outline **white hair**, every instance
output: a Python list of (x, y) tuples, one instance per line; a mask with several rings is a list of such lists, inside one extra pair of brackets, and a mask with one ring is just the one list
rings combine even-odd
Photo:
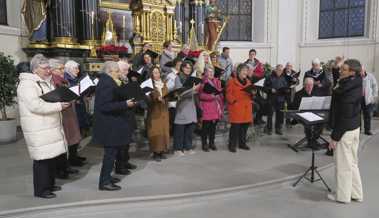
[(314, 84), (314, 79), (311, 77), (306, 77), (304, 80), (304, 85), (310, 83)]
[(117, 69), (118, 71), (119, 67), (119, 66), (117, 62), (113, 61), (106, 61), (104, 64), (103, 68), (102, 69), (103, 72), (109, 75), (112, 72), (110, 71)]
[(127, 67), (125, 66), (129, 67), (129, 64), (125, 61), (121, 60), (120, 59), (117, 63), (119, 67), (120, 68), (124, 67), (122, 66)]
[(30, 66), (31, 72), (33, 72), (41, 65), (45, 64), (49, 64), (48, 60), (44, 55), (40, 54), (35, 54), (37, 55), (34, 55), (30, 62)]
[(66, 68), (64, 69), (65, 71), (66, 72), (71, 74), (74, 69), (75, 68), (79, 67), (79, 63), (76, 62), (72, 60), (70, 60), (66, 62), (64, 66)]
[(312, 60), (312, 64), (318, 64), (316, 65), (321, 64), (321, 61), (318, 59), (320, 58), (316, 58)]
[(62, 61), (58, 59), (49, 59), (49, 65), (51, 69), (58, 69), (62, 64), (63, 66), (63, 61)]

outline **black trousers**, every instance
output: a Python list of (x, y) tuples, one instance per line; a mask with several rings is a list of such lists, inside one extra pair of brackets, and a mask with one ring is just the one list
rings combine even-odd
[(170, 107), (169, 110), (169, 120), (170, 132), (170, 136), (173, 136), (174, 133), (173, 129), (174, 131), (174, 122), (176, 114), (176, 108)]
[(70, 161), (77, 159), (78, 157), (78, 150), (79, 144), (73, 144), (75, 145), (70, 145), (68, 146), (69, 160), (72, 160)]
[(268, 130), (272, 130), (273, 120), (273, 116), (275, 112), (275, 129), (281, 129), (284, 121), (284, 114), (282, 111), (284, 108), (284, 101), (278, 101), (272, 100), (274, 101), (271, 101), (268, 109), (267, 124), (267, 128)]
[(56, 161), (56, 158), (51, 158), (53, 159), (38, 160), (34, 160), (33, 163), (33, 173), (34, 195), (36, 196), (40, 196), (45, 192), (50, 190), (55, 184)]
[(371, 131), (371, 120), (373, 116), (374, 106), (374, 104), (372, 104), (366, 105), (365, 102), (364, 98), (362, 98), (361, 106), (362, 110), (364, 125), (364, 131), (367, 132)]
[(229, 135), (229, 147), (234, 148), (236, 148), (237, 145), (241, 147), (242, 146), (246, 146), (246, 140), (247, 132), (249, 125), (249, 123), (244, 123), (240, 124), (235, 123), (231, 123), (231, 125)]
[[(201, 135), (202, 143), (203, 147), (207, 147), (210, 145), (214, 145), (216, 129), (217, 124), (217, 120), (213, 120), (211, 121), (203, 121), (202, 124), (202, 130)], [(209, 138), (209, 142), (208, 144), (208, 140)]]
[(101, 186), (106, 185), (111, 183), (111, 178), (112, 180), (111, 174), (113, 170), (114, 167), (117, 154), (118, 154), (121, 147), (104, 147), (104, 154), (101, 171), (100, 173), (99, 186)]
[(126, 168), (126, 164), (128, 163), (130, 158), (129, 154), (129, 150), (130, 146), (129, 144), (126, 145), (121, 147), (118, 152), (116, 156), (116, 160), (115, 164), (116, 168), (116, 172), (118, 170), (124, 169)]
[(174, 133), (174, 150), (177, 151), (189, 150), (193, 148), (192, 141), (193, 133), (196, 127), (197, 126), (193, 123), (189, 123), (191, 124), (175, 124), (174, 127), (175, 128)]
[(69, 167), (69, 162), (67, 158), (67, 153), (66, 153), (59, 155), (56, 159), (56, 173), (62, 172), (63, 173), (67, 172), (67, 170)]

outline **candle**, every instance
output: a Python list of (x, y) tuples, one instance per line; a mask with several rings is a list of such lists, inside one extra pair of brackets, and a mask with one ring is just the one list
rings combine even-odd
[(123, 21), (122, 26), (124, 30), (126, 27), (126, 18), (124, 14), (123, 19)]
[(91, 13), (91, 23), (93, 26), (94, 22), (94, 17), (95, 15), (93, 10)]

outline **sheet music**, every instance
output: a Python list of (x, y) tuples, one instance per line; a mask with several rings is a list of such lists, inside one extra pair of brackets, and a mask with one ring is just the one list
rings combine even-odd
[(93, 81), (93, 82), (97, 87), (97, 85), (99, 81), (98, 77), (97, 79), (96, 77)]
[(137, 69), (137, 73), (141, 75), (142, 75), (144, 67), (141, 67), (138, 71)]
[(152, 79), (149, 79), (141, 83), (140, 87), (142, 88), (142, 89), (146, 87), (154, 89), (153, 83)]
[(96, 86), (95, 85), (91, 78), (88, 75), (81, 80), (79, 86), (80, 84), (80, 94), (84, 92), (86, 90), (92, 86)]
[(68, 88), (77, 95), (80, 96), (79, 90), (79, 86), (78, 85)]
[(321, 121), (323, 120), (323, 118), (311, 112), (306, 112), (302, 113), (297, 113), (297, 115), (298, 115), (304, 119), (310, 122)]
[(300, 105), (299, 110), (329, 110), (331, 105), (331, 96), (326, 96), (324, 97), (303, 97)]
[(255, 86), (260, 87), (264, 87), (265, 78), (264, 78), (260, 80), (254, 84)]

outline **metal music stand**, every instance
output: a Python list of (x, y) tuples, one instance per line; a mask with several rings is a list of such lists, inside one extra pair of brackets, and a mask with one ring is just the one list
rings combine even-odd
[[(331, 192), (331, 190), (319, 172), (317, 168), (317, 166), (315, 166), (315, 149), (314, 144), (311, 145), (312, 151), (312, 158), (311, 165), (305, 172), (293, 185), (293, 187), (296, 187), (299, 182), (303, 179), (305, 179), (312, 183), (319, 181), (323, 181), (322, 182), (329, 192)], [(311, 127), (311, 137), (313, 137), (314, 128), (316, 125), (325, 123), (328, 122), (324, 119), (320, 121), (313, 121), (311, 122), (297, 114), (295, 116), (297, 120), (303, 124), (304, 125), (309, 126), (310, 129)], [(315, 174), (317, 174), (318, 178), (319, 179), (315, 179)], [(310, 173), (310, 178), (306, 176)]]

